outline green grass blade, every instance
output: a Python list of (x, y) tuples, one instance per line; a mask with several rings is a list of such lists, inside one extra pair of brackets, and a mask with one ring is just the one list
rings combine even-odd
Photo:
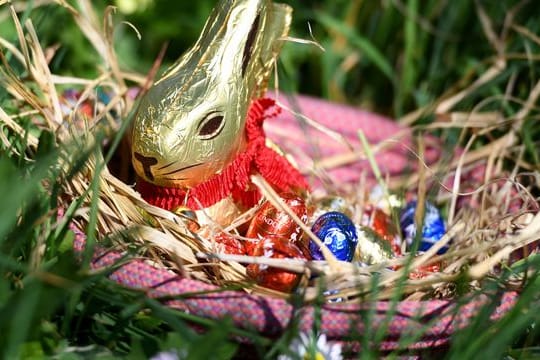
[(316, 12), (315, 15), (316, 19), (324, 26), (345, 36), (346, 38), (352, 46), (357, 48), (362, 51), (363, 55), (377, 67), (391, 82), (395, 82), (395, 75), (392, 67), (390, 63), (386, 58), (369, 40), (357, 33), (352, 29), (343, 23), (328, 14), (321, 12)]

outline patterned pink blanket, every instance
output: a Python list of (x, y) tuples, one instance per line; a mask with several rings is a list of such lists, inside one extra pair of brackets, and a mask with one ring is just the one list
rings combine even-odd
[[(278, 336), (286, 329), (293, 316), (301, 316), (300, 326), (302, 331), (309, 331), (312, 327), (316, 314), (312, 306), (295, 308), (285, 300), (251, 295), (238, 291), (221, 291), (215, 286), (184, 278), (165, 269), (156, 268), (140, 260), (133, 260), (111, 273), (110, 279), (124, 286), (145, 291), (150, 298), (166, 297), (165, 303), (174, 308), (211, 319), (230, 317), (238, 327), (257, 330), (261, 334), (273, 337)], [(433, 348), (447, 344), (452, 334), (467, 324), (487, 302), (494, 301), (483, 294), (471, 298), (467, 305), (458, 307), (453, 301), (400, 301), (394, 309), (389, 301), (360, 304), (328, 304), (323, 306), (321, 313), (321, 330), (330, 341), (346, 342), (353, 333), (374, 332), (388, 321), (386, 336), (381, 345), (381, 350), (392, 350), (400, 347), (400, 339), (407, 335), (422, 333), (423, 336), (407, 347), (414, 349)], [(285, 106), (314, 120), (344, 137), (354, 146), (359, 148), (358, 129), (362, 129), (371, 144), (385, 141), (390, 147), (375, 157), (383, 173), (397, 174), (413, 167), (411, 157), (407, 150), (410, 143), (408, 132), (391, 120), (368, 112), (307, 97), (299, 96), (288, 98), (281, 96), (277, 100)], [(294, 155), (300, 166), (308, 166), (311, 160), (332, 156), (348, 150), (342, 143), (308, 125), (300, 118), (284, 110), (281, 115), (265, 124), (267, 135), (285, 150)], [(336, 184), (357, 182), (364, 170), (370, 171), (366, 161), (345, 165), (327, 172)], [(512, 307), (518, 296), (516, 292), (508, 292), (498, 298), (495, 311), (491, 315), (492, 321), (500, 318)], [(98, 250), (91, 265), (95, 269), (109, 267), (123, 256), (118, 253)], [(85, 243), (85, 234), (74, 228), (76, 234), (75, 249), (81, 252)], [(437, 148), (428, 148), (425, 157), (428, 163), (438, 159)], [(374, 308), (375, 312), (368, 325), (364, 321), (361, 311)]]

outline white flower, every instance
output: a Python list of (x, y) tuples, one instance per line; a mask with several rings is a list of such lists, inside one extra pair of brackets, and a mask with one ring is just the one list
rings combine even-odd
[(176, 351), (163, 351), (165, 352), (160, 352), (151, 357), (150, 360), (179, 360), (178, 353), (177, 355)]
[(138, 11), (138, 12), (142, 12), (148, 8), (153, 2), (153, 0), (117, 0), (115, 1), (116, 5), (120, 11), (121, 12), (125, 14), (131, 14)]
[(325, 334), (320, 335), (316, 340), (311, 336), (305, 333), (300, 333), (300, 337), (292, 341), (289, 348), (291, 353), (295, 354), (293, 358), (287, 355), (282, 355), (278, 356), (278, 360), (290, 360), (294, 359), (309, 360), (339, 360), (343, 359), (341, 352), (341, 345), (337, 344), (331, 344), (327, 342)]
[(185, 349), (179, 350), (181, 351), (173, 350), (163, 351), (156, 354), (151, 357), (150, 360), (179, 360), (184, 359), (187, 357), (187, 353)]

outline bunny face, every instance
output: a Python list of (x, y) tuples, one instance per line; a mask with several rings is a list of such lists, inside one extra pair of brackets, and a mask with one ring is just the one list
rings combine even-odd
[(227, 88), (216, 86), (208, 87), (209, 79), (195, 79), (195, 84), (179, 94), (175, 86), (169, 86), (169, 82), (175, 82), (178, 77), (189, 75), (179, 73), (174, 77), (160, 82), (150, 89), (142, 100), (137, 113), (133, 131), (139, 134), (133, 138), (133, 154), (135, 168), (143, 178), (158, 185), (190, 187), (208, 178), (222, 169), (243, 149), (245, 141), (241, 131), (244, 125), (245, 109), (229, 105), (230, 94)]
[(290, 10), (287, 6), (273, 4), (268, 0), (223, 0), (214, 10), (196, 44), (175, 63), (149, 90), (141, 100), (134, 121), (132, 139), (133, 164), (139, 176), (157, 185), (189, 188), (201, 183), (220, 171), (245, 148), (244, 125), (250, 101), (263, 91), (280, 47), (278, 39), (287, 33), (290, 20)]

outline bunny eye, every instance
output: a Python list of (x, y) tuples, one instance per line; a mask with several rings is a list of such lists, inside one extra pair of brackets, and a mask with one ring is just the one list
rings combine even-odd
[(208, 140), (215, 138), (220, 133), (224, 126), (224, 116), (214, 112), (207, 115), (201, 122), (198, 127), (198, 135), (201, 139)]

